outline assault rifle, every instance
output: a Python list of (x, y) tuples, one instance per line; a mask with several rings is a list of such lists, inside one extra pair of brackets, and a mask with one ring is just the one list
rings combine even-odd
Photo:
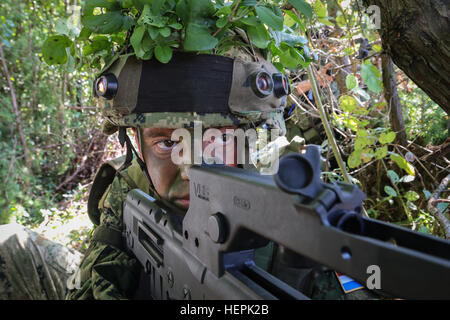
[(265, 176), (253, 171), (221, 166), (193, 166), (190, 170), (190, 206), (185, 216), (180, 219), (150, 196), (137, 189), (131, 191), (127, 196), (123, 213), (127, 246), (143, 266), (148, 275), (150, 292), (154, 299), (308, 299), (305, 295), (255, 265), (254, 250), (266, 245), (270, 240), (294, 252), (351, 277), (365, 286), (368, 277), (367, 268), (372, 265), (378, 266), (381, 273), (381, 291), (400, 298), (415, 299), (450, 299), (450, 241), (416, 232), (391, 224), (367, 218), (361, 214), (364, 193), (354, 185), (342, 183), (326, 184), (320, 180), (320, 154), (317, 146), (309, 146), (303, 154), (288, 154), (280, 160), (278, 173), (274, 176)]

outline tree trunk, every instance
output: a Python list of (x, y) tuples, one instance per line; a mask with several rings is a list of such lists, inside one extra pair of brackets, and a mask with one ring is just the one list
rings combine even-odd
[(375, 5), (381, 9), (381, 27), (380, 34), (382, 38), (384, 50), (389, 54), (396, 65), (401, 69), (438, 104), (448, 113), (450, 113), (450, 75), (450, 19), (449, 0), (362, 0), (366, 6)]
[(396, 74), (394, 69), (394, 65), (391, 58), (386, 54), (382, 54), (382, 69), (384, 89), (385, 100), (386, 100), (389, 112), (391, 127), (394, 132), (396, 132), (396, 142), (401, 145), (407, 147), (407, 140), (405, 126), (402, 111), (402, 107), (398, 95), (396, 81)]

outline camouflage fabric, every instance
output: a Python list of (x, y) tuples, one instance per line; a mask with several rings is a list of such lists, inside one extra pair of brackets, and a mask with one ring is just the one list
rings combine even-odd
[[(69, 292), (66, 298), (76, 300), (84, 300), (131, 299), (137, 288), (141, 267), (138, 261), (132, 256), (120, 248), (98, 241), (92, 241), (78, 271), (78, 277), (80, 280), (80, 285)], [(116, 175), (108, 191), (105, 199), (101, 207), (100, 225), (121, 232), (123, 228), (122, 215), (122, 204), (126, 198), (126, 194), (131, 190), (124, 177), (125, 174), (132, 179), (141, 190), (149, 190), (148, 183), (135, 159), (131, 166), (125, 170), (121, 175)]]
[[(192, 128), (194, 121), (202, 121), (203, 127), (226, 126), (239, 125), (247, 122), (242, 119), (230, 114), (200, 114), (193, 112), (185, 112), (181, 113), (169, 112), (163, 112), (161, 113), (133, 114), (125, 116), (117, 121), (117, 124), (121, 126), (134, 126), (147, 127), (170, 128)], [(258, 117), (254, 117), (254, 121), (258, 120)], [(247, 116), (251, 119), (251, 115)]]
[(8, 224), (0, 226), (0, 299), (5, 300), (31, 300), (64, 299), (67, 289), (68, 279), (73, 276), (79, 265), (82, 258), (82, 254), (44, 238), (37, 233), (18, 224)]
[[(194, 128), (194, 121), (201, 121), (203, 128), (227, 126), (238, 126), (259, 121), (263, 119), (267, 120), (266, 123), (281, 130), (280, 131), (280, 135), (284, 135), (286, 133), (286, 129), (283, 116), (281, 109), (267, 113), (261, 113), (259, 112), (246, 114), (245, 117), (238, 117), (231, 114), (200, 114), (193, 112), (188, 113), (186, 112), (181, 113), (169, 112), (159, 113), (133, 114), (117, 119), (116, 126), (111, 130), (117, 130), (117, 126), (144, 127), (167, 128)], [(108, 131), (108, 126), (112, 125), (111, 118), (105, 125), (103, 132)]]

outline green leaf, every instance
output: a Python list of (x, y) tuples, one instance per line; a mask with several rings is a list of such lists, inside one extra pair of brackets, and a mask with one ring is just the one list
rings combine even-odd
[(255, 9), (258, 16), (262, 22), (271, 28), (275, 30), (282, 30), (283, 28), (284, 17), (282, 15), (280, 16), (275, 13), (270, 7), (264, 6), (257, 6)]
[(393, 188), (389, 186), (385, 186), (384, 189), (384, 190), (388, 195), (393, 197), (397, 197), (397, 193)]
[(166, 38), (170, 36), (171, 32), (170, 28), (168, 27), (163, 27), (165, 28), (161, 28), (159, 31), (159, 32), (162, 36)]
[(89, 39), (89, 38), (92, 33), (92, 31), (87, 28), (82, 28), (82, 29), (79, 35), (78, 34), (77, 40), (85, 40)]
[(109, 41), (108, 37), (104, 36), (97, 36), (93, 38), (91, 43), (90, 44), (83, 47), (83, 55), (86, 56), (103, 50), (108, 49), (111, 47), (111, 43)]
[(358, 103), (356, 99), (354, 97), (350, 96), (342, 96), (339, 100), (340, 105), (343, 111), (351, 113), (352, 112), (358, 108)]
[(312, 18), (313, 14), (312, 6), (303, 0), (288, 0), (289, 3), (302, 13), (309, 18)]
[(286, 43), (282, 42), (280, 45), (281, 52), (279, 55), (280, 61), (283, 65), (285, 68), (292, 69), (296, 69), (304, 60), (303, 56), (300, 54), (298, 50)]
[(361, 150), (365, 147), (366, 147), (368, 143), (367, 144), (367, 139), (363, 137), (358, 137), (355, 141), (355, 150)]
[(388, 150), (387, 146), (382, 146), (384, 147), (378, 148), (377, 149), (375, 153), (375, 156), (378, 160), (382, 159), (387, 156)]
[(284, 11), (285, 13), (284, 23), (287, 27), (291, 28), (298, 22), (292, 18), (291, 15), (290, 15), (285, 12), (290, 12), (286, 10)]
[(181, 18), (184, 23), (184, 25), (188, 25), (189, 23), (194, 22), (198, 24), (204, 23), (206, 19), (211, 18), (214, 13), (214, 9), (213, 5), (211, 1), (199, 0), (180, 0), (176, 6), (176, 11), (177, 15)]
[(142, 47), (142, 39), (143, 39), (146, 28), (145, 26), (140, 26), (136, 28), (135, 29), (131, 37), (130, 36), (130, 41), (131, 45), (132, 45), (137, 57), (141, 57), (145, 54), (145, 50)]
[(411, 182), (415, 180), (415, 176), (407, 175), (403, 176), (402, 178), (400, 178), (399, 182), (407, 183)]
[(346, 78), (346, 85), (349, 90), (351, 90), (357, 87), (358, 86), (358, 82), (356, 78), (353, 74), (348, 74)]
[(396, 172), (392, 170), (388, 170), (387, 173), (387, 174), (390, 178), (393, 184), (397, 184), (399, 181), (399, 177)]
[(150, 39), (156, 40), (159, 34), (160, 33), (158, 28), (156, 27), (150, 26), (149, 25), (147, 29), (149, 36), (152, 38)]
[(170, 27), (177, 30), (181, 30), (183, 26), (179, 23), (173, 23), (168, 26)]
[(249, 26), (247, 31), (250, 41), (257, 47), (263, 49), (267, 47), (270, 42), (270, 37), (264, 25), (260, 24), (260, 25), (253, 27), (254, 26)]
[(327, 17), (327, 11), (326, 7), (320, 0), (316, 0), (314, 6), (315, 11), (316, 13), (319, 18), (323, 18)]
[(243, 6), (252, 7), (256, 6), (258, 2), (257, 0), (243, 0), (242, 3)]
[(200, 51), (209, 50), (215, 47), (218, 42), (218, 40), (210, 35), (209, 30), (206, 26), (194, 23), (189, 23), (186, 28), (186, 33), (184, 43), (184, 51)]
[(405, 159), (401, 156), (395, 153), (391, 153), (390, 158), (393, 161), (401, 168), (407, 172), (409, 174), (407, 175), (415, 176), (415, 170), (413, 166)]
[(396, 136), (396, 133), (391, 131), (389, 132), (384, 132), (381, 134), (379, 139), (380, 143), (384, 144), (391, 143), (395, 140)]
[(440, 204), (439, 202), (436, 206), (436, 207), (440, 212), (444, 212), (448, 206), (450, 204), (442, 202)]
[(136, 23), (135, 19), (129, 16), (124, 16), (123, 19), (123, 23), (121, 29), (123, 31), (129, 30), (132, 26), (136, 24)]
[(301, 36), (284, 32), (282, 31), (273, 31), (272, 33), (278, 44), (282, 42), (286, 43), (293, 47), (300, 45), (304, 45), (308, 43), (307, 39)]
[(153, 50), (154, 52), (153, 48), (149, 48), (144, 54), (141, 58), (141, 59), (146, 60), (148, 60), (152, 58), (153, 56)]
[(222, 28), (223, 27), (227, 24), (228, 20), (228, 16), (225, 16), (221, 18), (216, 21), (216, 25), (218, 28)]
[(300, 20), (297, 15), (290, 11), (286, 10), (284, 10), (284, 13), (289, 17), (285, 17), (285, 23), (288, 27), (292, 27), (291, 26), (287, 24), (290, 22), (287, 22), (289, 18), (293, 21), (299, 24), (299, 25), (303, 32), (306, 32), (306, 30), (303, 24)]
[(61, 35), (65, 35), (69, 36), (70, 31), (68, 26), (67, 25), (67, 20), (63, 19), (58, 19), (55, 24), (55, 29), (56, 33), (60, 34)]
[(366, 130), (361, 129), (357, 131), (357, 136), (360, 137), (367, 137), (369, 134), (367, 130)]
[(159, 45), (155, 47), (154, 52), (156, 58), (162, 63), (167, 63), (171, 60), (172, 56), (172, 50), (169, 46), (165, 45), (161, 46)]
[(350, 168), (354, 168), (358, 167), (361, 163), (361, 151), (359, 151), (359, 152), (355, 150), (349, 157), (347, 161), (348, 165)]
[(48, 38), (44, 43), (42, 48), (42, 52), (43, 56), (45, 62), (50, 65), (61, 64), (65, 64), (68, 58), (66, 48), (72, 46), (72, 41), (66, 36), (59, 35), (57, 36), (52, 36)]
[(125, 20), (125, 18), (120, 11), (116, 11), (112, 12), (108, 12), (104, 14), (99, 15), (95, 15), (85, 16), (81, 19), (83, 26), (84, 26), (97, 33), (104, 34), (111, 34), (120, 31)]
[(425, 194), (425, 199), (428, 200), (429, 200), (432, 195), (431, 192), (430, 192), (427, 190), (423, 190), (424, 196)]
[(362, 150), (361, 155), (361, 160), (365, 163), (369, 162), (375, 155), (375, 154), (371, 148), (366, 148)]
[(409, 191), (403, 196), (409, 201), (417, 201), (420, 197), (418, 193), (414, 191)]
[(152, 5), (151, 10), (154, 15), (159, 15), (161, 14), (161, 10), (166, 0), (152, 0), (151, 7)]
[(255, 16), (249, 16), (251, 17), (247, 17), (240, 20), (239, 21), (247, 25), (252, 26), (257, 26), (261, 23), (260, 22)]
[(231, 5), (226, 5), (228, 6), (224, 6), (219, 9), (215, 14), (217, 16), (226, 15), (224, 16), (229, 16), (231, 14), (232, 10)]
[(382, 50), (382, 46), (378, 45), (376, 45), (376, 44), (372, 46), (372, 49), (376, 52), (381, 52)]
[(361, 77), (364, 82), (368, 87), (369, 89), (377, 94), (378, 94), (383, 90), (382, 85), (381, 79), (381, 75), (377, 67), (373, 65), (372, 65), (370, 61), (367, 61), (361, 65)]

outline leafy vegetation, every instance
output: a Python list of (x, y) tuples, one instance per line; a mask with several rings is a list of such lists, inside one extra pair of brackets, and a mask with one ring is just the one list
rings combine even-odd
[[(293, 21), (303, 26), (298, 16), (291, 11), (283, 11), (279, 8), (283, 1), (260, 1), (252, 0), (238, 1), (170, 0), (136, 1), (122, 0), (118, 1), (98, 0), (86, 1), (81, 19), (83, 28), (76, 28), (63, 21), (63, 26), (57, 30), (60, 34), (51, 36), (45, 41), (43, 53), (45, 61), (50, 65), (59, 64), (72, 64), (74, 59), (81, 64), (87, 64), (94, 69), (108, 64), (117, 56), (132, 51), (138, 58), (146, 60), (154, 57), (162, 63), (170, 62), (174, 50), (220, 54), (237, 45), (247, 45), (236, 39), (236, 32), (241, 32), (246, 34), (252, 45), (260, 49), (266, 49), (267, 53), (280, 69), (284, 67), (295, 68), (299, 65), (306, 66), (314, 56), (307, 47), (307, 39), (297, 34), (283, 22), (286, 14)], [(312, 18), (312, 7), (303, 0), (288, 1), (305, 16)]]
[[(304, 120), (318, 123), (319, 113), (313, 100), (307, 98), (296, 89), (306, 78), (305, 69), (310, 63), (318, 70), (327, 65), (332, 81), (326, 81), (322, 72), (315, 73), (325, 107), (350, 175), (368, 195), (365, 207), (369, 216), (437, 235), (443, 236), (441, 225), (427, 208), (427, 202), (440, 182), (448, 173), (448, 156), (438, 153), (445, 148), (448, 135), (448, 115), (441, 109), (399, 70), (395, 70), (399, 97), (402, 105), (408, 143), (404, 146), (398, 142), (398, 132), (393, 131), (389, 117), (390, 103), (385, 101), (381, 66), (382, 44), (375, 26), (358, 1), (338, 0), (254, 0), (215, 1), (195, 0), (89, 0), (81, 1), (4, 0), (0, 5), (0, 39), (3, 76), (0, 80), (0, 173), (3, 183), (0, 190), (0, 223), (17, 222), (32, 227), (60, 241), (82, 250), (88, 227), (74, 228), (65, 235), (52, 236), (44, 230), (57, 229), (85, 213), (86, 196), (94, 174), (100, 163), (121, 153), (114, 136), (109, 138), (100, 133), (100, 119), (91, 96), (91, 85), (94, 77), (118, 55), (133, 54), (142, 59), (155, 59), (167, 64), (176, 50), (221, 54), (236, 45), (247, 46), (249, 50), (258, 49), (281, 70), (289, 74), (297, 105), (289, 114), (289, 121), (298, 125)], [(323, 156), (330, 160), (324, 179), (342, 180), (342, 171), (336, 168), (326, 137), (322, 136)], [(439, 210), (446, 212), (446, 203), (439, 203)]]

